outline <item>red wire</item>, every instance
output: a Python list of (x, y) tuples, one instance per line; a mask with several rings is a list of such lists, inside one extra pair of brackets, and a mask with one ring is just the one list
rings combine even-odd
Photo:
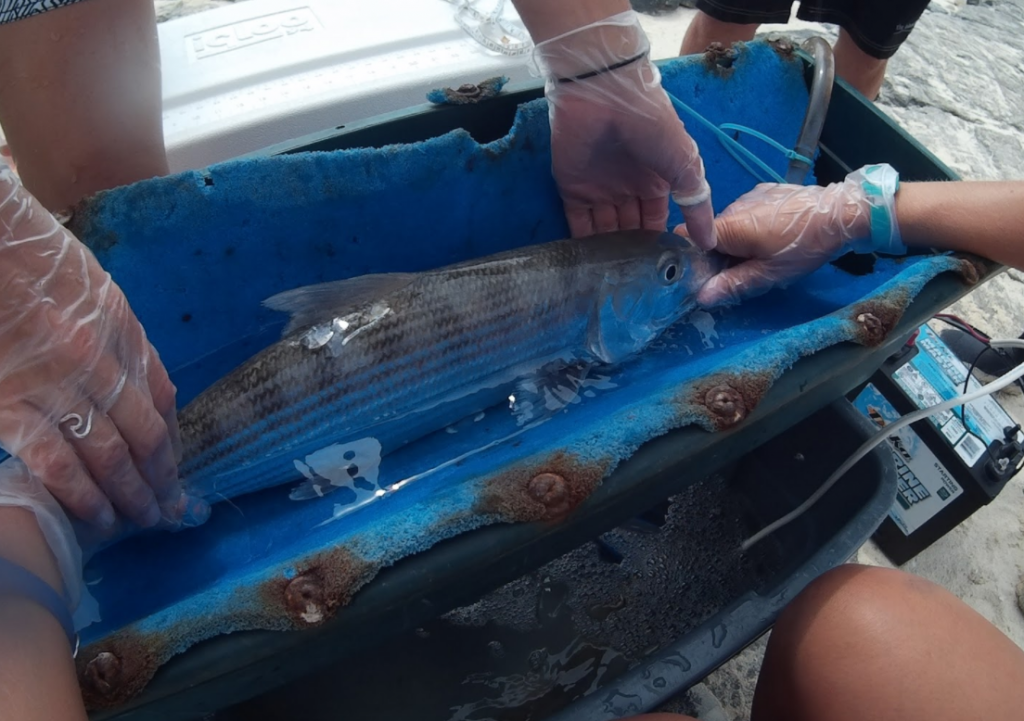
[(969, 324), (961, 318), (955, 315), (949, 314), (936, 314), (935, 318), (942, 318), (954, 321), (962, 327), (962, 330), (970, 335), (980, 342), (988, 344), (991, 339), (975, 329)]

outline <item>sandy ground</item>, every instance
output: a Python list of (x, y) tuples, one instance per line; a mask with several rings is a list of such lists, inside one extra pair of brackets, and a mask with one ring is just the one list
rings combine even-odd
[[(908, 41), (892, 61), (878, 105), (948, 165), (967, 179), (1019, 179), (1024, 169), (1024, 5), (1024, 0), (988, 0), (984, 4), (968, 5), (962, 0), (934, 0)], [(1024, 575), (1024, 474), (1020, 475), (994, 501), (904, 567), (951, 590), (1024, 648), (1024, 599), (1018, 600), (1018, 585)], [(1024, 329), (1024, 274), (1012, 270), (978, 289), (950, 310), (996, 337), (1017, 337)], [(746, 719), (764, 646), (763, 639), (704, 681), (723, 706), (701, 713), (703, 719)], [(663, 14), (643, 16), (643, 24), (651, 37), (655, 58), (676, 55), (685, 29), (695, 12), (684, 7)], [(236, 0), (154, 0), (160, 21), (229, 4)], [(813, 33), (835, 40), (835, 28), (793, 21), (789, 26), (763, 26), (761, 33), (784, 33), (799, 39)], [(1015, 418), (1024, 421), (1024, 398), (1013, 390), (1000, 394), (999, 399)], [(855, 561), (878, 565), (891, 565), (871, 542), (860, 550)]]

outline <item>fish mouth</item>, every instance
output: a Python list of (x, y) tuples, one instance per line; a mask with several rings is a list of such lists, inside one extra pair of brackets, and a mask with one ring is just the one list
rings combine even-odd
[(741, 259), (712, 250), (702, 253), (699, 273), (695, 273), (694, 282), (691, 290), (693, 297), (713, 278), (729, 268), (742, 263)]

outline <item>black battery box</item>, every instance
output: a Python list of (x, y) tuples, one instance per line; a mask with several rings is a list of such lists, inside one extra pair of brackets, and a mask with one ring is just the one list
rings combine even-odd
[[(872, 538), (891, 561), (901, 566), (995, 498), (1024, 463), (1024, 433), (993, 396), (987, 396), (965, 406), (931, 416), (893, 433), (886, 441), (892, 451), (900, 478), (895, 504)], [(914, 411), (930, 407), (963, 393), (966, 380), (968, 390), (981, 387), (976, 379), (967, 380), (968, 369), (926, 324), (899, 352), (890, 357), (870, 379), (847, 395), (852, 404), (880, 428)]]

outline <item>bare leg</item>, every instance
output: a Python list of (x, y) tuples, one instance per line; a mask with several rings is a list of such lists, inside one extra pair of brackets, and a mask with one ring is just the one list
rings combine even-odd
[(718, 42), (728, 47), (737, 42), (752, 40), (760, 24), (741, 24), (719, 21), (702, 12), (698, 12), (687, 29), (681, 46), (680, 55), (687, 55), (701, 53), (713, 42)]
[[(76, 671), (67, 638), (57, 619), (36, 602), (17, 595), (8, 595), (0, 603), (0, 680), (0, 717), (22, 721), (87, 721)], [(0, 507), (0, 546), (3, 558), (23, 567), (57, 590), (61, 588), (62, 580), (60, 571), (34, 514), (20, 507)]]
[(829, 572), (809, 586), (783, 612), (771, 636), (755, 694), (752, 721), (865, 721), (961, 721), (966, 718), (999, 721), (1019, 719), (1024, 705), (1024, 652), (966, 604), (936, 585), (901, 571), (846, 565)]
[(845, 30), (841, 30), (834, 51), (836, 73), (855, 88), (867, 98), (873, 101), (877, 98), (880, 89), (884, 80), (888, 60), (881, 60), (866, 53), (858, 47)]

